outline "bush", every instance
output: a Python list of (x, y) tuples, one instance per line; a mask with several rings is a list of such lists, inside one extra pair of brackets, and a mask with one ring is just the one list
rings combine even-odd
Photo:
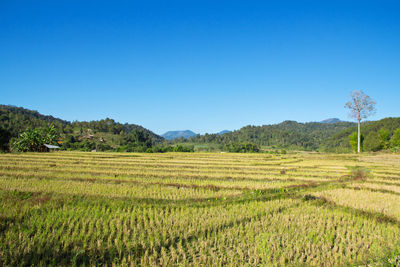
[(364, 150), (369, 151), (377, 151), (381, 149), (382, 147), (380, 139), (378, 133), (374, 132), (370, 132), (366, 137), (363, 146), (364, 144)]
[(192, 145), (191, 147), (180, 145), (178, 145), (174, 147), (173, 150), (175, 152), (194, 152), (194, 148)]
[(370, 170), (364, 167), (359, 166), (355, 166), (353, 167), (349, 167), (350, 169), (350, 177), (355, 180), (364, 180), (371, 176), (370, 171)]
[(243, 153), (258, 152), (260, 151), (258, 145), (251, 143), (230, 143), (230, 144), (225, 147), (225, 148), (228, 152)]
[(395, 130), (391, 139), (391, 146), (396, 149), (399, 149), (400, 147), (400, 128), (399, 128)]
[(390, 131), (384, 128), (382, 128), (378, 131), (380, 146), (384, 149), (388, 149), (390, 145)]
[(50, 144), (57, 145), (57, 141), (59, 136), (54, 126), (47, 128), (40, 128), (30, 129), (20, 134), (18, 138), (13, 142), (12, 146), (12, 150), (20, 152), (43, 152), (48, 150), (44, 146), (44, 144)]
[[(357, 132), (353, 132), (350, 136), (349, 134), (349, 142), (353, 151), (356, 152), (357, 152), (358, 144), (358, 136)], [(360, 146), (362, 150), (363, 146), (364, 137), (361, 133), (360, 139), (361, 143)]]

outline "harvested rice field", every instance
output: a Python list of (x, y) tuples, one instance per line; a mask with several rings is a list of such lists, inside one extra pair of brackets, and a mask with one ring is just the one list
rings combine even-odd
[(203, 153), (167, 153), (161, 154), (119, 153), (53, 152), (44, 153), (0, 154), (0, 266), (24, 265), (61, 266), (83, 265), (136, 266), (344, 266), (352, 265), (393, 266), (400, 263), (400, 154), (367, 154), (363, 155), (306, 153), (280, 155), (264, 154)]

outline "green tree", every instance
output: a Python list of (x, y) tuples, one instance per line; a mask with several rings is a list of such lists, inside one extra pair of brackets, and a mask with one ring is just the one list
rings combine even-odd
[(251, 143), (241, 143), (237, 142), (235, 143), (231, 143), (226, 146), (225, 149), (230, 152), (240, 153), (244, 153), (259, 152), (259, 148), (258, 145)]
[(353, 133), (349, 135), (349, 142), (353, 151), (356, 152), (357, 152), (358, 138), (357, 132), (353, 132)]
[(51, 144), (56, 145), (59, 137), (57, 131), (54, 126), (46, 128), (40, 128), (30, 129), (20, 134), (18, 138), (13, 142), (12, 147), (13, 150), (21, 152), (41, 152), (46, 151), (43, 145), (46, 144)]
[(127, 139), (131, 142), (136, 146), (140, 146), (144, 147), (149, 148), (153, 145), (152, 144), (150, 136), (145, 133), (144, 131), (138, 130), (134, 130), (128, 135)]
[(385, 128), (381, 128), (378, 132), (380, 145), (382, 149), (388, 149), (390, 145), (390, 131)]
[(175, 146), (173, 149), (174, 152), (194, 152), (194, 147), (192, 146), (185, 146), (178, 144), (180, 145)]
[(375, 131), (371, 131), (366, 137), (363, 144), (364, 148), (364, 150), (369, 151), (377, 151), (381, 149), (382, 148), (379, 135)]
[(394, 148), (400, 148), (400, 128), (397, 128), (394, 132), (392, 137), (391, 140), (391, 146)]

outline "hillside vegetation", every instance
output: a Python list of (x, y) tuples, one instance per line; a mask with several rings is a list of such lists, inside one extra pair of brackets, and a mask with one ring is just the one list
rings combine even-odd
[[(400, 118), (385, 118), (378, 121), (366, 121), (361, 124), (361, 132), (364, 138), (373, 134), (378, 134), (379, 130), (384, 129), (388, 130), (390, 135), (389, 138), (393, 137), (394, 134), (397, 129), (400, 129)], [(323, 148), (325, 151), (336, 152), (340, 152), (347, 151), (351, 149), (349, 141), (349, 137), (352, 133), (357, 131), (357, 127), (354, 123), (354, 125), (334, 134), (324, 142)], [(380, 142), (378, 140), (374, 142)]]
[(119, 149), (123, 151), (145, 150), (155, 144), (162, 142), (163, 138), (146, 129), (141, 126), (133, 124), (123, 124), (116, 122), (112, 119), (107, 118), (103, 120), (96, 121), (82, 122), (77, 121), (71, 122), (48, 116), (43, 115), (38, 112), (19, 107), (0, 105), (0, 120), (2, 129), (9, 132), (11, 138), (16, 138), (20, 134), (29, 129), (40, 128), (45, 128), (53, 125), (56, 129), (60, 138), (60, 144), (64, 149), (83, 150), (89, 151), (94, 149), (101, 150), (112, 150)]
[(232, 143), (239, 143), (246, 142), (255, 144), (259, 146), (264, 146), (272, 148), (280, 148), (306, 150), (316, 150), (320, 148), (328, 138), (335, 134), (355, 125), (354, 123), (348, 122), (326, 123), (319, 123), (315, 122), (307, 123), (300, 123), (293, 121), (286, 121), (275, 125), (253, 126), (248, 126), (244, 127), (239, 130), (227, 133), (221, 135), (217, 134), (208, 134), (192, 137), (186, 140), (186, 142), (197, 143), (216, 143), (221, 145), (221, 147), (226, 146)]
[[(17, 107), (0, 105), (0, 150), (6, 150), (20, 134), (29, 129), (42, 128), (53, 126), (58, 134), (58, 144), (65, 150), (146, 152), (187, 151), (199, 150), (212, 151), (247, 152), (271, 151), (278, 149), (335, 152), (352, 152), (349, 136), (357, 130), (355, 123), (342, 121), (330, 123), (322, 122), (299, 123), (294, 121), (285, 121), (276, 125), (248, 126), (232, 132), (198, 135), (187, 138), (180, 138), (172, 140), (166, 140), (162, 137), (141, 126), (133, 124), (122, 124), (108, 118), (99, 121), (81, 122), (77, 121), (71, 122), (48, 116), (43, 115), (35, 111)], [(400, 128), (400, 118), (387, 118), (377, 121), (370, 121), (362, 123), (363, 147), (365, 151), (377, 151), (383, 149), (398, 149), (400, 145), (400, 130), (396, 135), (396, 130)]]
[[(357, 124), (350, 122), (320, 123), (316, 122), (304, 123), (300, 123), (293, 121), (285, 121), (279, 124), (259, 126), (248, 126), (244, 127), (239, 130), (221, 135), (217, 134), (212, 134), (198, 135), (187, 139), (173, 140), (178, 143), (189, 143), (198, 146), (205, 144), (213, 144), (212, 150), (218, 149), (228, 151), (232, 146), (243, 145), (247, 143), (254, 144), (267, 150), (282, 149), (330, 152), (352, 152), (352, 148), (350, 144), (350, 135), (357, 131)], [(400, 148), (400, 142), (390, 143), (392, 139), (400, 138), (400, 131), (395, 138), (397, 129), (400, 129), (400, 118), (386, 118), (378, 121), (370, 121), (362, 123), (361, 130), (363, 137), (365, 140), (363, 144), (364, 151), (376, 151), (389, 148), (396, 149)], [(382, 140), (379, 136), (379, 131), (388, 131), (387, 138), (388, 145), (381, 144)]]

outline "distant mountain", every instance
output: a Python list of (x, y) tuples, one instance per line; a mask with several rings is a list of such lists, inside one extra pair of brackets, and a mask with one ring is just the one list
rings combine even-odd
[(177, 138), (181, 138), (182, 137), (186, 139), (191, 137), (196, 136), (196, 135), (197, 134), (190, 130), (186, 130), (182, 131), (169, 131), (161, 135), (163, 137), (168, 140), (172, 140)]
[(331, 118), (324, 120), (319, 123), (329, 123), (327, 124), (331, 123), (335, 123), (342, 122), (340, 119), (336, 118)]
[(232, 131), (226, 130), (222, 130), (224, 131), (220, 131), (220, 132), (216, 134), (220, 135), (225, 134), (230, 132)]

